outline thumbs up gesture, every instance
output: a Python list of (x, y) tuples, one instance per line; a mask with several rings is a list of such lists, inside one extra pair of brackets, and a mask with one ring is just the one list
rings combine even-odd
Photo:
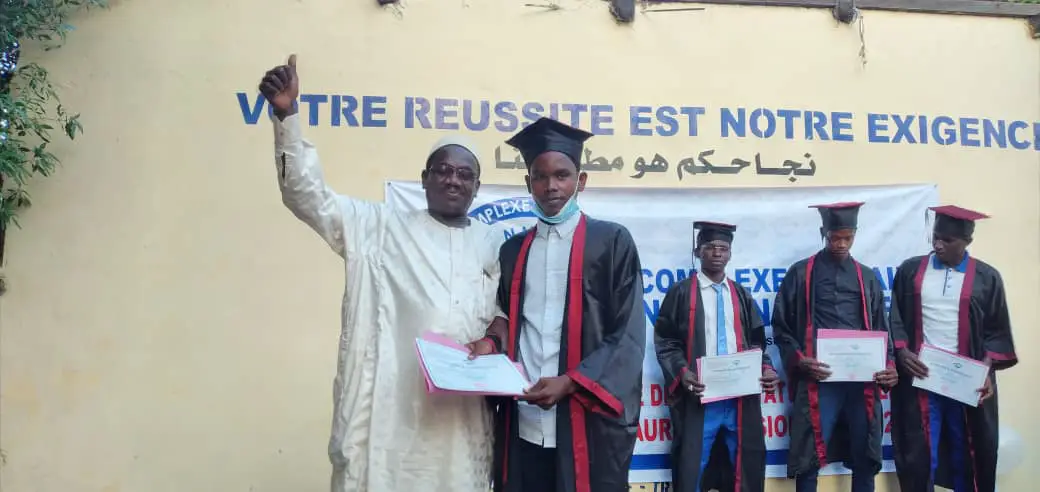
[(296, 55), (292, 54), (288, 59), (287, 64), (274, 67), (265, 74), (259, 85), (260, 92), (272, 106), (275, 113), (280, 119), (292, 114), (296, 111), (295, 102), (299, 94), (299, 82), (296, 70)]

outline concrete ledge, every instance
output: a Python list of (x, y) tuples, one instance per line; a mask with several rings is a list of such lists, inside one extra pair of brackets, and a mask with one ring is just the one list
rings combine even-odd
[[(1030, 19), (1032, 25), (1040, 24), (1040, 4), (1024, 4), (1001, 1), (966, 0), (856, 0), (856, 7), (865, 10), (880, 10), (922, 13), (983, 16), (998, 17), (1025, 18)], [(835, 8), (837, 0), (656, 0), (651, 2), (657, 4), (680, 3), (722, 4), (756, 6), (799, 7), (808, 8)]]

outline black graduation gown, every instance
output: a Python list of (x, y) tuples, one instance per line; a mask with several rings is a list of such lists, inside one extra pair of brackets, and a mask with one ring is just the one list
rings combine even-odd
[[(850, 458), (850, 445), (865, 446), (874, 467), (873, 473), (879, 472), (882, 465), (882, 434), (884, 423), (880, 389), (873, 383), (865, 383), (864, 400), (868, 416), (870, 440), (866, 443), (850, 443), (848, 433), (840, 418), (828, 444), (824, 445), (819, 425), (820, 421), (818, 383), (802, 375), (796, 368), (800, 357), (814, 357), (816, 334), (817, 327), (812, 324), (812, 300), (816, 282), (812, 278), (813, 266), (828, 252), (822, 251), (813, 256), (795, 263), (788, 269), (775, 299), (772, 320), (773, 332), (784, 366), (792, 403), (789, 433), (790, 438), (787, 472), (789, 479), (834, 462), (844, 462)], [(873, 330), (887, 330), (883, 293), (880, 282), (871, 268), (853, 260), (856, 269), (863, 303), (863, 319), (867, 328)], [(893, 366), (893, 343), (888, 343), (889, 366)]]
[[(694, 276), (670, 287), (660, 308), (655, 326), (655, 343), (657, 355), (668, 389), (669, 408), (675, 434), (672, 445), (672, 490), (679, 492), (696, 492), (702, 458), (704, 407), (697, 398), (681, 387), (682, 375), (688, 371), (696, 371), (696, 359), (706, 354), (703, 303), (698, 286), (698, 276)], [(737, 463), (730, 463), (729, 455), (723, 439), (717, 437), (712, 449), (700, 490), (717, 490), (725, 492), (763, 492), (765, 488), (765, 444), (760, 395), (750, 395), (737, 399), (738, 421)], [(728, 279), (732, 305), (739, 316), (733, 316), (738, 350), (763, 349), (763, 365), (771, 367), (769, 356), (765, 352), (765, 327), (749, 292)]]
[[(620, 224), (589, 218), (583, 215), (575, 231), (571, 252), (560, 354), (560, 374), (568, 374), (579, 387), (578, 391), (557, 405), (557, 463), (559, 492), (627, 492), (629, 468), (636, 441), (642, 393), (643, 364), (646, 345), (646, 325), (642, 306), (643, 290), (641, 266), (636, 246), (629, 232)], [(502, 273), (498, 297), (501, 309), (509, 315), (509, 335), (503, 343), (507, 356), (516, 361), (521, 325), (525, 265), (535, 233), (533, 228), (508, 239), (499, 252)], [(517, 411), (516, 401), (499, 399), (495, 415), (495, 492), (529, 492), (520, 490)]]
[[(998, 271), (982, 261), (969, 257), (963, 284), (958, 326), (959, 354), (977, 360), (992, 359), (992, 370), (1002, 370), (1014, 366), (1017, 361), (1003, 282)], [(902, 492), (919, 492), (929, 490), (931, 452), (927, 393), (912, 386), (913, 377), (900, 368), (900, 382), (891, 394), (891, 430), (898, 478)], [(973, 479), (976, 492), (993, 492), (995, 488), (998, 447), (998, 423), (997, 382), (992, 378), (994, 395), (977, 408), (965, 407), (970, 462), (973, 466), (966, 470), (951, 470), (945, 452), (941, 454), (934, 484), (953, 489), (953, 471), (968, 473), (969, 484)], [(921, 284), (930, 259), (929, 255), (907, 259), (897, 270), (893, 284), (890, 326), (897, 349), (908, 348), (917, 353), (920, 349), (923, 339), (921, 300)], [(940, 450), (961, 447), (962, 443), (940, 443)]]

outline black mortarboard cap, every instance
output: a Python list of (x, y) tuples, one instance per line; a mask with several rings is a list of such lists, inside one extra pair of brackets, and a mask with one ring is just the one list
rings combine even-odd
[(594, 134), (567, 125), (546, 117), (542, 117), (521, 130), (505, 142), (518, 150), (529, 168), (537, 157), (546, 152), (555, 151), (567, 155), (579, 170), (583, 151), (583, 143)]
[(989, 218), (989, 216), (982, 213), (952, 205), (947, 205), (943, 206), (933, 207), (928, 208), (935, 213), (936, 217), (933, 229), (935, 233), (955, 237), (966, 239), (971, 239), (975, 226), (975, 221)]
[(698, 221), (693, 224), (694, 231), (699, 231), (696, 235), (696, 247), (709, 242), (717, 240), (721, 240), (727, 243), (732, 243), (736, 226), (731, 224), (716, 222), (702, 221)]
[(844, 229), (856, 229), (858, 224), (858, 213), (860, 208), (865, 202), (840, 202), (836, 203), (809, 206), (812, 208), (816, 208), (821, 216), (824, 230), (829, 232)]

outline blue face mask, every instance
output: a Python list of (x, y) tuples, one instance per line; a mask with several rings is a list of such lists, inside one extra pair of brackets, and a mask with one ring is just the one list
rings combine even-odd
[(558, 214), (552, 217), (548, 217), (541, 209), (538, 204), (534, 201), (533, 213), (542, 221), (552, 225), (560, 224), (580, 212), (580, 208), (577, 202), (577, 191), (567, 202)]

